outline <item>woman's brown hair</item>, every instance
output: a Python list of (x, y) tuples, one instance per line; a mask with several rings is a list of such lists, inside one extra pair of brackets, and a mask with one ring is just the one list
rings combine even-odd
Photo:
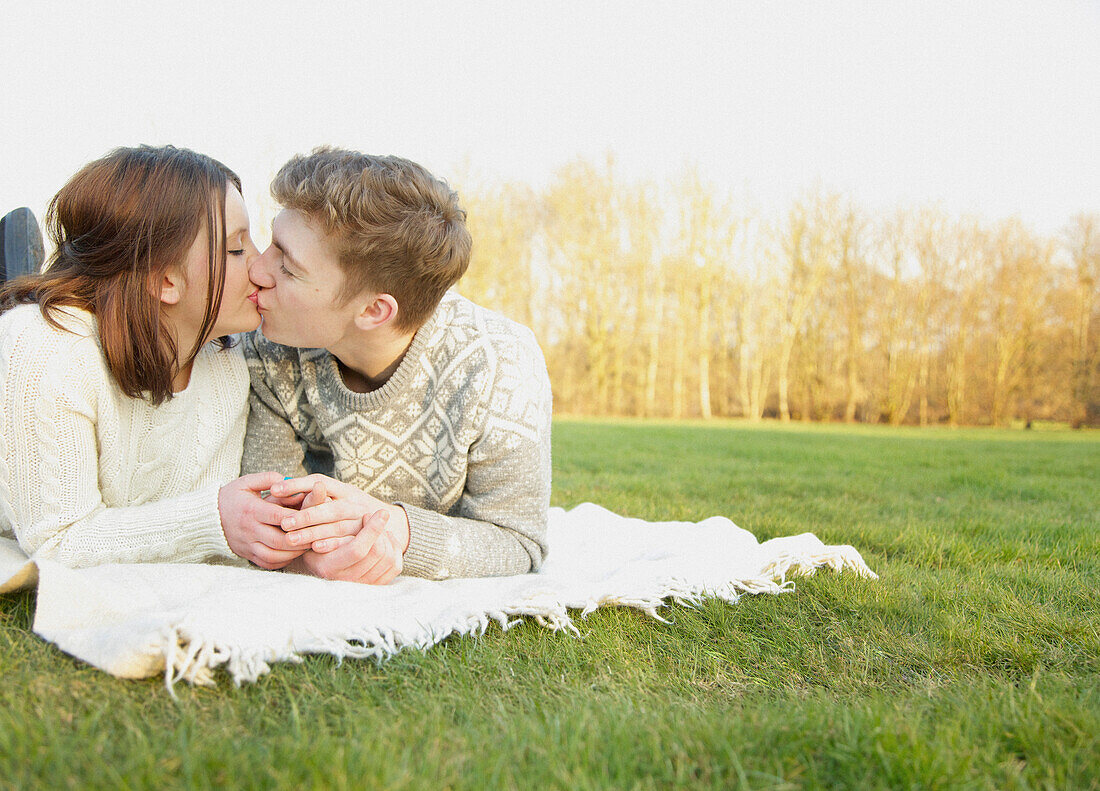
[[(120, 389), (130, 398), (146, 397), (156, 406), (171, 398), (173, 374), (193, 360), (206, 341), (218, 314), (223, 291), (226, 261), (225, 196), (228, 183), (240, 190), (240, 178), (218, 161), (184, 148), (144, 146), (118, 149), (82, 168), (53, 198), (46, 213), (46, 231), (56, 247), (42, 274), (13, 280), (0, 291), (0, 311), (22, 303), (37, 303), (47, 321), (61, 329), (57, 312), (66, 305), (84, 309), (96, 315), (100, 341), (109, 368)], [(197, 236), (205, 226), (209, 238), (207, 304), (197, 342), (183, 360), (162, 318), (158, 287), (169, 268), (181, 266)]]

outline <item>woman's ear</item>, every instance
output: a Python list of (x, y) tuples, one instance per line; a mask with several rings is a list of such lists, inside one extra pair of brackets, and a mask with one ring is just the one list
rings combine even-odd
[(159, 290), (158, 297), (161, 302), (167, 305), (175, 305), (180, 301), (183, 291), (184, 284), (181, 271), (174, 269), (169, 269), (163, 275), (159, 284)]

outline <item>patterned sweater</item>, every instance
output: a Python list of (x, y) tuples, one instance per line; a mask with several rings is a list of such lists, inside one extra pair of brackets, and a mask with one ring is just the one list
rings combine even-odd
[(188, 387), (160, 407), (122, 395), (110, 374), (99, 343), (94, 315), (74, 308), (65, 308), (64, 331), (47, 324), (37, 305), (22, 305), (0, 315), (0, 534), (14, 533), (24, 551), (77, 567), (113, 562), (194, 562), (215, 560), (247, 565), (228, 548), (221, 526), (217, 503), (218, 488), (237, 476), (247, 416), (248, 373), (240, 348), (221, 351), (208, 344), (196, 358)]
[(346, 388), (334, 357), (324, 349), (297, 349), (269, 342), (257, 331), (246, 338), (245, 351), (252, 379), (251, 409), (241, 473), (271, 470), (295, 476), (318, 471), (352, 484), (382, 500), (402, 504), (409, 517), (411, 535), (402, 573), (433, 579), (514, 574), (538, 569), (545, 555), (551, 472), (550, 455), (551, 390), (543, 356), (531, 330), (450, 292), (416, 334), (397, 369), (380, 389), (360, 394)]

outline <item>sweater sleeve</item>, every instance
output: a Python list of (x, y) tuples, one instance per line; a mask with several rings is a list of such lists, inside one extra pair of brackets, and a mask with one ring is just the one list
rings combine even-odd
[(510, 575), (539, 570), (548, 550), (546, 535), (551, 485), (551, 390), (545, 363), (534, 337), (528, 332), (509, 360), (502, 360), (481, 403), (486, 413), (481, 434), (469, 449), (466, 486), (457, 506), (457, 515), (446, 515), (402, 503), (410, 521), (410, 543), (404, 558), (404, 574), (434, 579)]
[(125, 507), (107, 507), (100, 492), (96, 424), (104, 393), (101, 381), (105, 372), (93, 361), (98, 352), (91, 338), (67, 339), (61, 331), (44, 333), (25, 327), (23, 332), (5, 337), (0, 376), (2, 399), (3, 483), (0, 488), (6, 518), (25, 552), (76, 567), (113, 562), (189, 562), (235, 558), (222, 533), (217, 501), (219, 486), (215, 484), (182, 495)]
[[(241, 466), (241, 475), (274, 470), (286, 476), (298, 477), (308, 473), (305, 464), (305, 442), (299, 438), (290, 418), (289, 407), (282, 402), (276, 393), (275, 372), (266, 359), (262, 348), (263, 342), (257, 331), (244, 337), (244, 350), (249, 369), (251, 388), (249, 400), (250, 407)], [(288, 382), (294, 385), (294, 377), (288, 377)], [(286, 360), (282, 363), (289, 366), (292, 361)]]

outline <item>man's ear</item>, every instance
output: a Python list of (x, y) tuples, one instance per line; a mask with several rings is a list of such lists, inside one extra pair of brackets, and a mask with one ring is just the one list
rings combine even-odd
[(167, 305), (175, 305), (181, 300), (184, 284), (181, 270), (170, 268), (164, 272), (158, 285), (154, 286), (154, 290), (161, 302)]
[(385, 325), (390, 324), (396, 319), (399, 311), (398, 303), (392, 295), (384, 293), (375, 295), (372, 301), (366, 305), (356, 318), (355, 322), (357, 327), (362, 330), (376, 329)]

